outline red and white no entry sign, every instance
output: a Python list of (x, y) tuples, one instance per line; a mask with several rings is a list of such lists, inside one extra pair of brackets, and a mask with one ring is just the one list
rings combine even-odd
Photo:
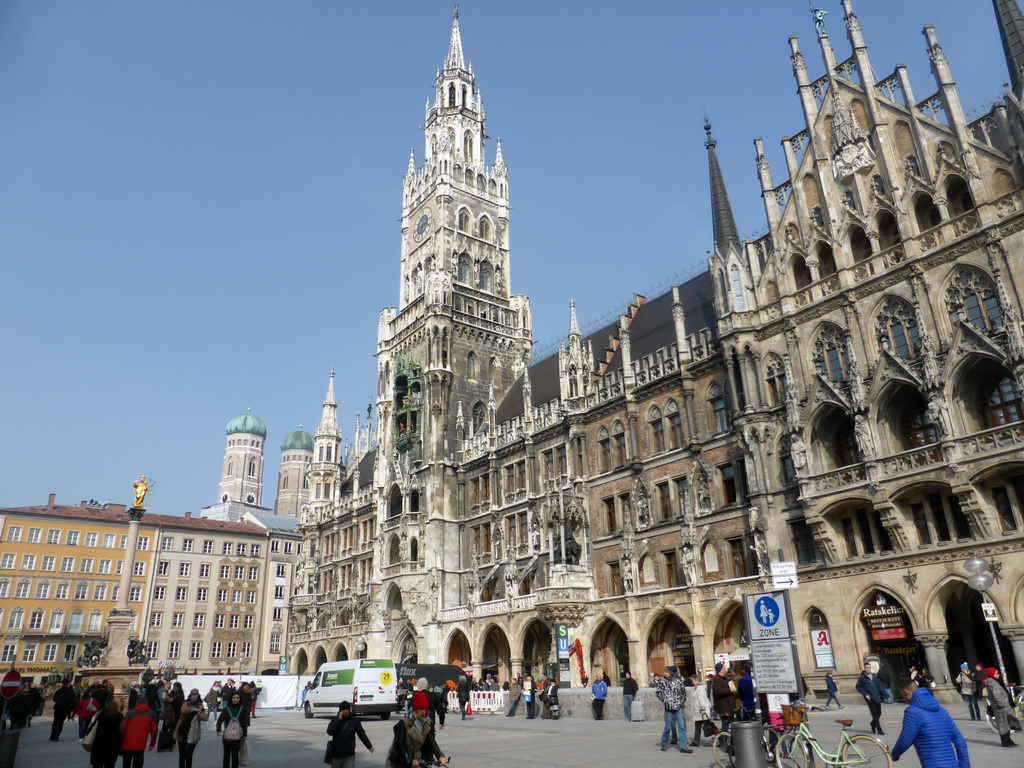
[(0, 693), (5, 699), (9, 699), (16, 695), (21, 686), (21, 674), (12, 668), (4, 676), (0, 685)]

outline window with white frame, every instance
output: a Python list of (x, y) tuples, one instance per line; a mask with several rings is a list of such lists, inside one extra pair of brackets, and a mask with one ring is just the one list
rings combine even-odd
[(138, 536), (136, 547), (137, 551), (148, 551), (150, 544), (150, 536)]
[(24, 599), (28, 598), (30, 590), (30, 582), (27, 580), (22, 580), (18, 582), (15, 591), (15, 599)]
[(60, 571), (66, 573), (73, 572), (74, 568), (74, 557), (62, 557)]
[(40, 580), (37, 584), (35, 595), (37, 599), (49, 599), (51, 584), (50, 580)]
[(293, 550), (292, 542), (285, 542), (284, 547), (284, 553), (287, 554), (292, 554), (292, 548)]
[(201, 658), (202, 650), (202, 641), (193, 641), (190, 646), (190, 659), (197, 659)]
[(147, 646), (147, 655), (151, 658), (156, 658), (159, 654), (159, 641), (150, 641)]
[(239, 628), (240, 622), (240, 617), (238, 614), (234, 614), (229, 617), (229, 627), (233, 629)]
[(187, 561), (184, 561), (179, 564), (179, 577), (189, 577), (191, 569), (191, 563)]
[(161, 586), (154, 589), (154, 601), (163, 601), (166, 596), (166, 588)]
[(272, 612), (272, 621), (283, 621), (283, 608), (275, 607)]
[(112, 560), (108, 559), (100, 559), (98, 565), (97, 573), (106, 575), (112, 573)]
[(57, 608), (51, 615), (48, 633), (54, 634), (59, 633), (63, 630), (64, 616), (64, 612)]
[(253, 590), (247, 592), (247, 602), (250, 604), (255, 604), (257, 601), (257, 592)]
[(126, 549), (127, 541), (127, 534), (121, 534), (119, 541), (119, 548), (123, 550)]
[(24, 623), (24, 610), (20, 608), (13, 609), (8, 618), (7, 629), (13, 631), (21, 630)]
[(12, 643), (4, 643), (2, 651), (0, 655), (0, 662), (6, 663), (10, 663), (15, 661), (17, 646), (17, 642)]
[(15, 566), (15, 561), (16, 557), (14, 553), (3, 553), (0, 557), (0, 569), (13, 569)]
[(88, 582), (83, 582), (76, 585), (75, 589), (74, 598), (77, 601), (86, 600), (88, 597)]
[(26, 643), (23, 648), (22, 657), (22, 662), (34, 662), (37, 648), (37, 644), (33, 643)]
[(106, 600), (108, 586), (104, 583), (100, 583), (95, 585), (93, 593), (93, 599), (96, 601), (101, 601)]
[(196, 613), (194, 616), (193, 628), (201, 628), (205, 626), (205, 613)]
[(40, 561), (40, 570), (42, 571), (51, 572), (55, 570), (56, 564), (56, 557), (52, 555), (44, 555)]
[(9, 597), (10, 589), (10, 581), (6, 579), (0, 581), (0, 599), (5, 599)]
[(103, 548), (114, 548), (116, 541), (116, 534), (108, 533), (103, 535)]
[(66, 546), (77, 546), (79, 542), (80, 536), (80, 531), (68, 531), (66, 535)]
[(222, 646), (221, 642), (213, 642), (211, 648), (211, 659), (221, 659)]
[(45, 615), (44, 611), (41, 609), (34, 609), (30, 615), (30, 616), (27, 628), (29, 631), (40, 630), (42, 627)]
[(44, 645), (42, 657), (41, 661), (44, 663), (48, 663), (56, 661), (58, 646), (56, 643), (49, 643)]
[(42, 528), (29, 528), (28, 532), (27, 541), (29, 543), (41, 543)]
[(99, 632), (102, 625), (102, 613), (99, 611), (93, 611), (90, 615), (88, 623), (88, 632)]
[(94, 532), (87, 532), (85, 536), (84, 546), (88, 548), (96, 548), (98, 544), (98, 533)]
[(240, 658), (247, 659), (251, 657), (251, 642), (242, 642), (241, 649)]
[(221, 579), (225, 579), (230, 578), (230, 566), (226, 565), (221, 565), (219, 571)]
[(87, 574), (92, 573), (93, 569), (94, 561), (92, 558), (83, 557), (80, 562), (80, 567), (79, 569), (80, 573)]
[(175, 627), (183, 627), (184, 623), (184, 614), (180, 612), (173, 613), (172, 626)]
[(110, 599), (116, 602), (119, 598), (119, 593), (120, 585), (114, 585), (111, 590)]
[(60, 543), (60, 530), (56, 529), (48, 529), (47, 534), (47, 538), (46, 543), (55, 545)]
[(188, 553), (192, 553), (194, 546), (194, 540), (190, 538), (184, 538), (182, 544), (182, 551)]
[(145, 576), (145, 567), (146, 563), (143, 561), (136, 561), (133, 565), (133, 576)]
[(284, 594), (285, 588), (282, 584), (275, 587), (274, 598), (277, 599), (284, 599)]
[(260, 545), (255, 544), (251, 546), (250, 551), (252, 557), (259, 557), (260, 555), (261, 549)]
[(227, 659), (237, 658), (237, 644), (234, 642), (227, 642)]
[(247, 549), (247, 545), (244, 543), (237, 543), (237, 556), (245, 556)]
[(67, 600), (69, 596), (70, 586), (67, 582), (62, 582), (57, 585), (54, 596), (57, 600)]
[(183, 601), (187, 600), (187, 595), (188, 591), (187, 587), (177, 587), (175, 593), (175, 601)]
[(254, 616), (250, 614), (244, 617), (244, 628), (248, 629), (252, 629), (254, 625)]
[(232, 590), (232, 603), (241, 603), (242, 599), (242, 590)]
[(173, 537), (162, 537), (161, 544), (161, 549), (164, 551), (169, 551), (173, 549)]
[(157, 576), (164, 576), (168, 575), (170, 563), (170, 561), (162, 560), (158, 562)]
[(130, 587), (129, 598), (129, 602), (139, 602), (142, 598), (142, 585), (133, 585)]
[(211, 563), (201, 563), (199, 570), (199, 578), (206, 579), (210, 578), (211, 570)]
[(279, 553), (279, 542), (276, 540), (272, 540), (270, 545), (270, 549), (271, 553)]
[(273, 633), (270, 635), (269, 648), (269, 653), (274, 654), (280, 654), (281, 650), (281, 635), (278, 633)]
[(214, 627), (220, 629), (224, 628), (225, 624), (225, 618), (224, 614), (215, 614)]
[(222, 547), (222, 555), (230, 555), (233, 548), (231, 542), (223, 542)]
[(197, 589), (196, 598), (197, 602), (206, 602), (208, 598), (208, 588), (201, 587)]
[(249, 568), (248, 575), (248, 579), (254, 581), (258, 579), (258, 567), (253, 566)]
[(228, 589), (219, 589), (217, 593), (217, 602), (223, 603), (227, 601), (228, 593)]
[(242, 580), (244, 577), (244, 573), (245, 571), (244, 566), (236, 566), (234, 572), (235, 576), (234, 576), (236, 580)]
[(214, 542), (211, 540), (204, 540), (202, 550), (203, 554), (212, 554), (214, 550)]
[(179, 658), (180, 650), (180, 642), (176, 641), (169, 641), (168, 659), (175, 659)]
[(150, 626), (155, 627), (161, 626), (162, 622), (162, 612), (153, 611), (155, 612), (151, 612), (150, 619)]
[(20, 542), (23, 528), (20, 526), (9, 526), (6, 541), (11, 542)]
[(36, 562), (36, 555), (23, 555), (22, 560), (22, 564), (21, 566), (22, 570), (35, 570)]
[(68, 628), (68, 632), (73, 634), (82, 632), (84, 620), (84, 613), (80, 610), (74, 610), (71, 615)]

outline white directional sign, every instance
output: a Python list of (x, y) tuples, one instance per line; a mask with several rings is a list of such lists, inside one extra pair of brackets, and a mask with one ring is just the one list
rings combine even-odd
[(796, 589), (799, 585), (799, 581), (797, 576), (795, 574), (791, 575), (781, 576), (772, 575), (772, 586), (774, 590), (789, 589)]
[(784, 605), (783, 593), (779, 592), (745, 595), (745, 603), (747, 624), (751, 641), (788, 639), (791, 633)]
[(771, 574), (773, 577), (778, 576), (796, 576), (797, 572), (797, 567), (795, 561), (781, 561), (770, 563)]

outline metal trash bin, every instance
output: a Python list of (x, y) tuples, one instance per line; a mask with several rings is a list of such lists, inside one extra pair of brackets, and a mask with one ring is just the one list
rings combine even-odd
[(0, 731), (0, 768), (14, 768), (17, 751), (21, 730), (13, 730)]
[(734, 754), (734, 764), (736, 768), (767, 768), (767, 760), (766, 753), (763, 743), (762, 727), (759, 723), (733, 722), (730, 727), (730, 732)]

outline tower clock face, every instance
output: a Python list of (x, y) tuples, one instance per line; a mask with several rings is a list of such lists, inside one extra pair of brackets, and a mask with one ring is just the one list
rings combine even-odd
[(425, 208), (421, 213), (415, 223), (413, 235), (416, 242), (420, 242), (429, 234), (428, 230), (432, 219), (432, 213), (430, 208)]

